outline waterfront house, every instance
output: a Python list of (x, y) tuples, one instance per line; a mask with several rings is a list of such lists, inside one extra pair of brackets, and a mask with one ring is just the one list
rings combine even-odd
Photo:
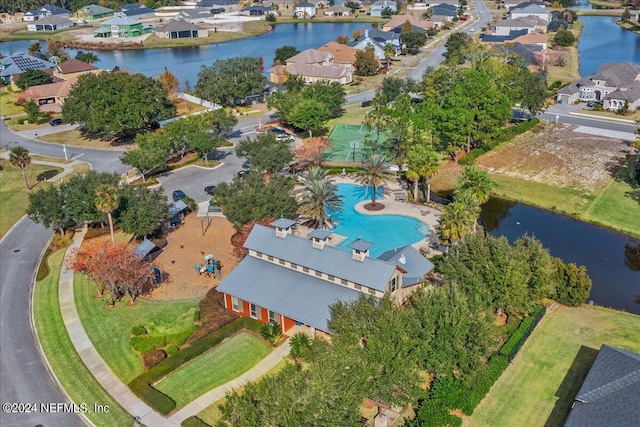
[(91, 64), (73, 58), (66, 61), (55, 66), (53, 70), (53, 76), (63, 79), (68, 80), (73, 78), (78, 77), (83, 74), (90, 73), (97, 73), (101, 71), (95, 66)]
[(506, 8), (504, 9), (510, 10), (518, 6), (525, 7), (529, 5), (535, 5), (540, 7), (544, 9), (546, 8), (545, 2), (543, 1), (539, 1), (535, 0), (531, 1), (513, 0), (502, 0), (502, 5)]
[(202, 0), (197, 3), (197, 7), (207, 8), (211, 9), (215, 8), (218, 9), (223, 8), (223, 11), (227, 11), (230, 12), (238, 10), (238, 0)]
[(155, 11), (143, 5), (136, 3), (131, 4), (125, 4), (122, 8), (118, 13), (120, 16), (138, 19), (146, 18), (155, 16)]
[(90, 4), (81, 8), (76, 12), (75, 17), (82, 20), (87, 21), (92, 21), (107, 18), (113, 16), (116, 12), (112, 9), (108, 8), (98, 5), (94, 4)]
[(56, 16), (62, 18), (69, 18), (71, 12), (67, 9), (52, 5), (46, 5), (41, 8), (33, 11), (26, 12), (23, 16), (23, 21), (36, 21), (36, 20), (51, 16)]
[(534, 16), (543, 20), (547, 22), (551, 21), (551, 13), (547, 11), (543, 8), (539, 6), (532, 4), (524, 6), (520, 5), (513, 7), (510, 11), (510, 16), (512, 19), (528, 17)]
[(315, 16), (316, 12), (316, 4), (308, 2), (301, 2), (295, 5), (294, 13), (297, 18), (311, 18)]
[(175, 20), (181, 20), (195, 24), (205, 22), (213, 17), (211, 9), (207, 8), (196, 8), (180, 11), (176, 16)]
[(346, 43), (351, 47), (358, 50), (364, 50), (367, 48), (373, 48), (374, 53), (379, 60), (384, 60), (385, 58), (384, 48), (388, 42), (390, 44), (395, 48), (397, 54), (401, 48), (401, 44), (399, 38), (399, 34), (392, 31), (386, 32), (376, 29), (372, 29), (370, 30), (365, 30), (356, 41)]
[(335, 5), (328, 8), (324, 11), (324, 15), (327, 16), (350, 16), (351, 14), (351, 9), (347, 7), (342, 4), (335, 4)]
[(208, 30), (194, 24), (181, 20), (174, 20), (161, 27), (157, 28), (154, 33), (157, 37), (170, 39), (191, 38), (204, 38), (208, 37)]
[(536, 20), (527, 18), (518, 18), (516, 19), (507, 19), (499, 21), (495, 24), (495, 29), (493, 34), (497, 36), (505, 36), (509, 35), (513, 31), (520, 31), (524, 30), (528, 33), (535, 32), (537, 23)]
[(596, 101), (602, 103), (605, 110), (620, 111), (626, 106), (631, 111), (640, 107), (640, 64), (626, 63), (607, 63), (600, 66), (594, 74), (585, 77), (557, 91), (557, 99), (559, 103), (568, 103)]
[(564, 19), (555, 19), (551, 21), (550, 21), (548, 25), (547, 26), (547, 31), (550, 32), (558, 32), (561, 27), (564, 31), (568, 29), (570, 24)]
[(139, 21), (131, 18), (118, 16), (100, 24), (100, 28), (94, 32), (94, 37), (103, 37), (126, 38), (135, 37), (150, 32), (151, 28), (147, 26), (143, 26)]
[(412, 27), (413, 31), (424, 32), (434, 27), (434, 23), (428, 20), (423, 19), (412, 15), (393, 15), (389, 21), (382, 26), (382, 31), (386, 32), (393, 31), (399, 33), (401, 30), (404, 24), (408, 21)]
[(279, 84), (283, 84), (292, 75), (300, 76), (305, 82), (312, 83), (317, 81), (336, 82), (342, 84), (346, 84), (352, 82), (352, 72), (345, 67), (334, 63), (334, 57), (331, 53), (314, 49), (308, 49), (288, 59), (284, 65), (276, 65), (269, 70), (270, 74), (270, 81)]
[(330, 306), (339, 301), (352, 302), (364, 295), (380, 298), (387, 294), (401, 303), (405, 302), (412, 292), (424, 283), (424, 277), (434, 266), (410, 246), (386, 252), (377, 259), (369, 257), (369, 249), (373, 244), (359, 239), (349, 245), (350, 251), (330, 246), (332, 231), (317, 229), (309, 234), (310, 239), (294, 235), (291, 230), (296, 221), (281, 218), (267, 227), (255, 224), (244, 245), (249, 253), (228, 276), (218, 285), (217, 290), (224, 295), (225, 307), (241, 316), (254, 318), (264, 323), (279, 324), (283, 333), (292, 334), (299, 331), (314, 335), (323, 335), (331, 333), (327, 324), (330, 317)]
[(571, 410), (564, 425), (566, 427), (601, 426), (629, 426), (636, 425), (640, 419), (640, 405), (638, 401), (640, 394), (640, 354), (603, 344), (598, 353), (574, 400)]
[(51, 69), (56, 66), (56, 64), (28, 54), (27, 52), (18, 52), (0, 59), (0, 77), (5, 84), (9, 84), (11, 76), (29, 70), (43, 70)]
[(256, 16), (264, 16), (274, 14), (276, 13), (272, 7), (259, 5), (253, 5), (242, 10), (241, 12), (243, 15)]
[(73, 21), (68, 19), (55, 16), (48, 16), (32, 22), (27, 25), (28, 31), (55, 31), (66, 28), (70, 28), (74, 25)]
[(380, 0), (371, 4), (370, 16), (382, 16), (384, 10), (388, 9), (394, 15), (397, 11), (397, 5), (395, 1), (385, 0)]
[(320, 51), (329, 53), (333, 56), (332, 63), (344, 68), (349, 71), (355, 72), (354, 64), (358, 50), (347, 45), (338, 43), (334, 41), (331, 41), (317, 49)]

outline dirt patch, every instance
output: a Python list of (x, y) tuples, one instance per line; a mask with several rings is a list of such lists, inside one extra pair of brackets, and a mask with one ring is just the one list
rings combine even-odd
[(170, 232), (167, 238), (168, 244), (154, 261), (155, 265), (168, 275), (168, 280), (161, 286), (152, 292), (149, 298), (154, 299), (178, 299), (204, 296), (211, 288), (217, 286), (221, 280), (214, 277), (198, 273), (195, 268), (195, 264), (204, 265), (204, 255), (213, 254), (215, 258), (221, 261), (221, 271), (223, 277), (230, 273), (237, 264), (239, 260), (233, 256), (233, 248), (230, 243), (230, 238), (237, 231), (225, 217), (212, 217), (210, 226), (203, 237), (202, 230), (202, 218), (190, 213), (179, 227)]
[(384, 209), (385, 207), (385, 205), (381, 203), (368, 203), (363, 206), (367, 211), (380, 211)]
[(575, 132), (576, 126), (550, 123), (538, 128), (536, 133), (528, 132), (519, 136), (506, 145), (484, 155), (475, 164), (490, 172), (550, 185), (558, 187), (570, 188), (591, 193), (600, 189), (609, 182), (624, 160), (629, 146), (623, 141), (618, 139)]

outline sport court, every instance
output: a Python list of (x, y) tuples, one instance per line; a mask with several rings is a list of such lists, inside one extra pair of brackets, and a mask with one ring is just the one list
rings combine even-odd
[[(376, 128), (369, 129), (364, 125), (360, 125), (341, 124), (335, 126), (328, 138), (332, 146), (330, 150), (325, 151), (323, 159), (329, 161), (348, 161), (359, 162), (363, 160), (363, 157), (371, 151), (371, 144), (365, 144), (365, 140), (373, 142), (377, 140), (377, 133)], [(382, 133), (380, 133), (380, 142), (383, 142), (388, 138)]]

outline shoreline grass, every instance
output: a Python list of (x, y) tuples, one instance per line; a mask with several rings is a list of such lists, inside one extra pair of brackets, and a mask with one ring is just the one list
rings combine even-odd
[(597, 353), (603, 343), (640, 353), (640, 342), (637, 337), (640, 326), (640, 316), (597, 306), (584, 306), (576, 308), (561, 307), (545, 316), (523, 347), (520, 353), (494, 385), (489, 393), (463, 425), (469, 427), (485, 427), (514, 425), (536, 427), (561, 427), (569, 413), (573, 400), (594, 360)]
[(105, 301), (94, 297), (96, 290), (86, 276), (75, 274), (74, 279), (74, 287), (75, 301), (81, 321), (96, 350), (118, 377), (127, 384), (143, 372), (143, 366), (139, 357), (135, 354), (130, 345), (130, 336), (131, 328), (136, 325), (143, 325), (151, 335), (160, 335), (180, 332), (190, 327), (193, 323), (193, 315), (198, 306), (199, 298), (169, 301), (152, 301), (139, 298), (136, 305), (128, 306), (123, 302), (118, 303), (114, 308), (105, 309)]
[(256, 337), (248, 333), (241, 333), (228, 339), (199, 357), (182, 366), (153, 386), (176, 401), (178, 407), (183, 407), (204, 393), (227, 382), (236, 378), (250, 369), (270, 353), (269, 347)]
[(73, 402), (77, 404), (86, 403), (91, 410), (93, 404), (108, 405), (110, 413), (95, 413), (91, 411), (85, 414), (95, 425), (108, 427), (112, 426), (117, 427), (131, 424), (132, 416), (123, 408), (108, 394), (91, 374), (76, 352), (64, 325), (60, 311), (58, 291), (59, 277), (65, 250), (60, 250), (49, 257), (50, 274), (46, 278), (35, 285), (33, 299), (33, 312), (38, 339), (50, 365), (58, 380)]

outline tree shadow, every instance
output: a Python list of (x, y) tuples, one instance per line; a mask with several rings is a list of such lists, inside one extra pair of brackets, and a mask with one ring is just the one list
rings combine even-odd
[(544, 426), (545, 427), (562, 427), (566, 421), (575, 398), (585, 378), (597, 356), (598, 350), (589, 347), (581, 346), (565, 376), (555, 394), (558, 399), (553, 409)]

